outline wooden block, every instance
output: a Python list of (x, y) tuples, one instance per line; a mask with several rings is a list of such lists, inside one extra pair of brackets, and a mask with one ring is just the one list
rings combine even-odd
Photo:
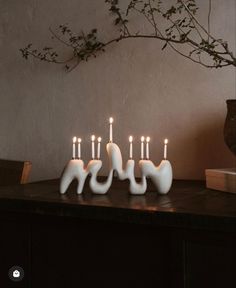
[(205, 170), (206, 178), (206, 184), (207, 188), (223, 191), (225, 192), (236, 193), (236, 168), (227, 168), (223, 169), (207, 169)]
[(32, 165), (33, 164), (29, 161), (25, 161), (24, 163), (21, 179), (20, 184), (24, 184), (28, 183), (29, 176), (31, 171)]
[(24, 184), (28, 182), (28, 180), (32, 165), (31, 162), (27, 161), (20, 161), (10, 160), (0, 159), (0, 186), (11, 185), (20, 184)]

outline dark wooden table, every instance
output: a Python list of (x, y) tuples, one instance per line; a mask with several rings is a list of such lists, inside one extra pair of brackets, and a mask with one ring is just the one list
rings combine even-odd
[[(236, 263), (236, 195), (207, 189), (204, 182), (198, 181), (174, 181), (171, 191), (165, 196), (158, 195), (150, 183), (147, 193), (143, 196), (131, 196), (128, 192), (128, 182), (122, 182), (114, 180), (112, 187), (106, 196), (92, 194), (87, 185), (82, 195), (76, 195), (76, 185), (72, 184), (67, 194), (59, 195), (59, 180), (52, 180), (31, 184), (0, 188), (0, 288), (20, 287), (24, 288), (61, 287), (69, 288), (80, 287), (84, 288), (91, 287), (113, 288), (120, 287), (148, 288), (157, 287), (189, 288), (220, 287), (228, 288), (236, 286), (235, 271)], [(19, 282), (12, 282), (8, 276), (8, 269), (15, 265), (22, 267), (25, 273), (24, 279)]]

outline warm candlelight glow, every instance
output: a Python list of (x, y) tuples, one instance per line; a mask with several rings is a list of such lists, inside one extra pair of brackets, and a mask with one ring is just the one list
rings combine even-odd
[(133, 136), (129, 136), (130, 147), (129, 150), (129, 158), (132, 159), (133, 157), (133, 145), (132, 144), (133, 140)]
[(75, 137), (73, 137), (73, 143), (76, 143), (77, 138)]
[(164, 144), (168, 144), (168, 139), (165, 139), (164, 142)]
[(150, 137), (146, 137), (146, 142), (150, 142)]
[(109, 123), (112, 124), (114, 120), (111, 116), (109, 119)]
[(92, 135), (91, 137), (91, 141), (95, 141), (95, 137), (96, 139), (95, 135)]
[(81, 143), (82, 141), (82, 139), (80, 138), (78, 138), (78, 143)]
[(101, 149), (101, 142), (102, 138), (100, 137), (97, 138), (98, 143), (97, 150), (97, 159), (100, 159)]

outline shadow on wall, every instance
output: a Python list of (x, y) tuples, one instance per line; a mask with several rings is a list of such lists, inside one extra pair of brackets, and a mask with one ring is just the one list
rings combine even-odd
[[(234, 156), (230, 151), (224, 142), (223, 132), (224, 120), (218, 119), (214, 122), (208, 123), (201, 127), (199, 126), (197, 130), (192, 130), (192, 134), (188, 133), (188, 137), (179, 141), (179, 145), (176, 149), (171, 157), (173, 160), (174, 178), (181, 179), (181, 176), (185, 170), (185, 179), (199, 179), (199, 174), (201, 179), (205, 179), (205, 169), (212, 168), (220, 168), (235, 167), (235, 160)], [(183, 172), (178, 173), (178, 171), (182, 171)], [(178, 157), (173, 156), (175, 155), (178, 155)]]

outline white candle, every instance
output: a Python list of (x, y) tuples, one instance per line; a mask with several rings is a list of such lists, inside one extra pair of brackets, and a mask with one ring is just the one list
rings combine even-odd
[(77, 138), (75, 137), (74, 136), (72, 140), (73, 140), (72, 154), (72, 159), (75, 159), (76, 158), (75, 154), (76, 156), (76, 150), (75, 146)]
[(95, 135), (93, 135), (91, 136), (92, 146), (92, 159), (95, 159)]
[(145, 138), (143, 135), (141, 138), (141, 160), (144, 159), (144, 144)]
[(132, 159), (133, 157), (133, 142), (132, 144), (133, 140), (133, 136), (129, 136), (129, 141), (130, 145), (129, 150), (129, 158)]
[(166, 161), (167, 157), (167, 149), (168, 139), (165, 139), (164, 142), (164, 158)]
[(113, 119), (111, 116), (109, 119), (109, 142), (113, 142), (113, 132), (112, 127)]
[(146, 137), (146, 158), (148, 161), (149, 157), (149, 147), (150, 137)]
[(98, 140), (97, 153), (97, 159), (100, 159), (101, 143), (102, 138), (100, 137), (98, 137), (97, 142)]
[(80, 138), (78, 138), (78, 158), (81, 159), (81, 145), (82, 139)]

